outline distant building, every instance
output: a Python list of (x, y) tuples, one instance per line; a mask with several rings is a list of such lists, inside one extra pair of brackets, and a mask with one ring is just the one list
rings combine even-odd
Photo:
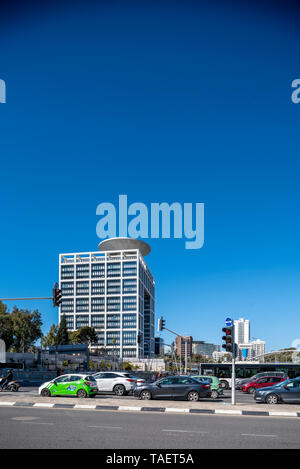
[(223, 361), (225, 356), (228, 356), (228, 352), (222, 351), (214, 351), (212, 354), (213, 361), (214, 360), (218, 362), (219, 361)]
[(213, 354), (213, 352), (218, 351), (220, 351), (220, 347), (221, 346), (210, 343), (206, 343), (205, 341), (194, 341), (193, 339), (192, 346), (192, 351), (193, 355), (203, 355), (212, 358)]
[(164, 353), (164, 339), (160, 337), (155, 337), (155, 350), (154, 354), (157, 356), (163, 355)]
[(175, 338), (176, 353), (177, 355), (185, 358), (185, 344), (187, 341), (187, 358), (191, 358), (193, 353), (192, 350), (193, 337), (191, 336), (180, 336)]
[(238, 359), (242, 361), (247, 361), (245, 360), (251, 361), (255, 360), (257, 356), (263, 355), (265, 352), (265, 345), (266, 345), (265, 341), (263, 341), (258, 339), (256, 340), (248, 343), (242, 344), (238, 344)]
[(250, 321), (242, 318), (239, 319), (234, 321), (234, 325), (235, 343), (238, 344), (246, 344), (250, 342)]

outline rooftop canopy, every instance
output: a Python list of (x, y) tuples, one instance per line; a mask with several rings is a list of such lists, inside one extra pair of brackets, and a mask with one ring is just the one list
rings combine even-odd
[(109, 238), (100, 242), (98, 246), (99, 251), (110, 251), (133, 250), (139, 250), (143, 257), (149, 254), (151, 250), (150, 245), (145, 242), (137, 239), (129, 238)]

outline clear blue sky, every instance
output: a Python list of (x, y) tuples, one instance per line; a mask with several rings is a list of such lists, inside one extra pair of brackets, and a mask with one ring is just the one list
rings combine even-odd
[[(251, 337), (267, 340), (267, 350), (290, 346), (294, 338), (300, 338), (299, 237), (300, 233), (299, 146), (300, 105), (291, 102), (291, 81), (300, 77), (299, 26), (294, 4), (260, 3), (201, 2), (55, 2), (29, 2), (26, 9), (18, 2), (11, 2), (1, 14), (0, 25), (1, 53), (0, 76), (7, 84), (7, 104), (0, 104), (1, 206), (1, 249), (0, 296), (48, 296), (58, 276), (58, 253), (96, 250), (99, 242), (96, 233), (96, 206), (102, 202), (117, 203), (118, 194), (128, 194), (128, 202), (201, 202), (205, 203), (205, 244), (199, 251), (185, 250), (184, 240), (148, 240), (153, 250), (146, 260), (156, 279), (156, 313), (164, 315), (170, 328), (198, 339), (221, 344), (221, 330), (228, 315), (251, 319)], [(50, 302), (18, 302), (19, 307), (41, 310), (45, 333), (58, 318)], [(166, 341), (173, 339), (164, 333)]]

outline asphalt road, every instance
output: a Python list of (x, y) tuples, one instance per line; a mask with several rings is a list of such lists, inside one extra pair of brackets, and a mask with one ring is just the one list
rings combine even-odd
[(155, 413), (146, 415), (133, 412), (96, 412), (84, 410), (42, 409), (3, 407), (0, 411), (0, 448), (17, 449), (21, 448), (36, 449), (52, 449), (57, 448), (80, 449), (166, 449), (239, 448), (291, 449), (300, 447), (300, 419), (263, 417), (220, 416), (203, 414), (175, 415)]

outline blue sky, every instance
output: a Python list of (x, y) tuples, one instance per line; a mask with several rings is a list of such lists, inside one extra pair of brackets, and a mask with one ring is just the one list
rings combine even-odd
[[(185, 249), (184, 240), (148, 239), (153, 250), (146, 260), (156, 279), (156, 312), (165, 316), (168, 328), (198, 339), (221, 344), (221, 329), (227, 316), (248, 318), (251, 322), (251, 336), (266, 340), (268, 350), (288, 346), (300, 335), (299, 252), (299, 132), (300, 106), (291, 102), (291, 81), (299, 77), (299, 30), (293, 10), (280, 5), (236, 3), (234, 7), (228, 2), (120, 2), (64, 2), (40, 5), (34, 1), (26, 12), (19, 4), (2, 15), (0, 76), (7, 84), (7, 104), (0, 104), (1, 206), (1, 245), (0, 296), (48, 296), (58, 276), (58, 253), (97, 250), (96, 207), (101, 202), (117, 203), (119, 194), (128, 194), (128, 203), (142, 202), (149, 206), (153, 202), (203, 202), (205, 206), (205, 244), (199, 251)], [(41, 310), (45, 333), (58, 319), (50, 302), (18, 302), (19, 307)], [(165, 332), (166, 342), (173, 338)]]

